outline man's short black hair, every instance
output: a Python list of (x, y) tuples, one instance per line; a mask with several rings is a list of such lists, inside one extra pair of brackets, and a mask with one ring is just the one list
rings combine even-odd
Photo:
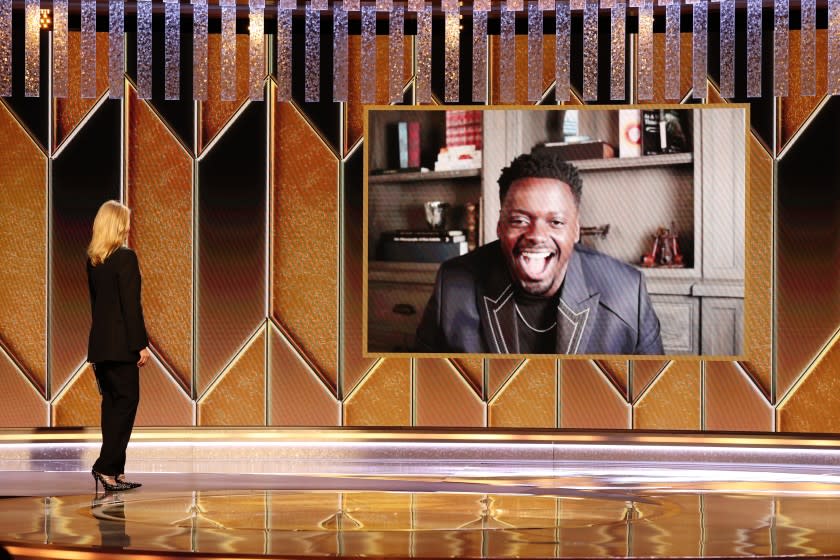
[(556, 179), (569, 185), (577, 205), (579, 206), (582, 192), (582, 182), (577, 167), (552, 154), (538, 152), (529, 154), (523, 154), (515, 158), (508, 167), (503, 168), (498, 181), (500, 190), (500, 203), (504, 204), (505, 197), (512, 183), (517, 180), (531, 177)]

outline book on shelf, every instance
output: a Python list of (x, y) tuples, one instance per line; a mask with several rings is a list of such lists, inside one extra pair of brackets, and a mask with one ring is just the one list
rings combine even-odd
[(461, 230), (436, 231), (434, 230), (397, 230), (383, 233), (382, 238), (383, 240), (399, 242), (425, 242), (452, 243), (466, 241), (466, 234)]
[(532, 151), (535, 153), (547, 153), (566, 160), (606, 159), (616, 157), (615, 150), (613, 146), (602, 141), (585, 141), (572, 143), (558, 142), (547, 142), (536, 146)]
[(420, 168), (420, 123), (416, 121), (402, 121), (397, 123), (398, 129), (399, 159), (399, 167), (404, 169), (409, 168)]
[(438, 263), (468, 253), (467, 241), (446, 242), (436, 241), (421, 241), (405, 242), (383, 239), (380, 244), (378, 258), (384, 261), (413, 262), (427, 262)]

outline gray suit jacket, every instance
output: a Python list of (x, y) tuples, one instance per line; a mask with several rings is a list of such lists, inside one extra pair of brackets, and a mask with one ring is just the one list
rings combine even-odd
[[(557, 340), (555, 350), (557, 354), (663, 354), (659, 321), (652, 308), (642, 273), (633, 267), (577, 244), (568, 266), (557, 311)], [(453, 353), (492, 353), (519, 354), (517, 324), (513, 302), (513, 285), (498, 242), (492, 242), (466, 255), (444, 262), (438, 271), (434, 291), (427, 305), (417, 332), (417, 349), (422, 352)]]

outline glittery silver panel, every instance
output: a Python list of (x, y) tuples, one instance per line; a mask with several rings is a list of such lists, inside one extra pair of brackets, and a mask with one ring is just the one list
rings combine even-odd
[(403, 99), (404, 69), (404, 7), (394, 7), (390, 13), (389, 22), (389, 98), (391, 103), (400, 103)]
[(638, 27), (637, 95), (639, 100), (651, 100), (653, 96), (653, 65), (654, 61), (653, 34), (653, 0), (643, 0), (638, 7), (639, 18)]
[(516, 68), (515, 61), (515, 12), (508, 10), (504, 5), (501, 9), (499, 63), (499, 73), (500, 85), (499, 98), (502, 103), (513, 103), (515, 100), (515, 73)]
[(360, 10), (360, 0), (343, 0), (343, 10), (346, 12), (352, 12), (350, 11), (356, 12)]
[(81, 7), (81, 61), (80, 94), (82, 98), (94, 98), (96, 94), (96, 31), (95, 27), (96, 23), (96, 0), (82, 0)]
[(505, 6), (508, 11), (520, 11), (524, 9), (524, 0), (506, 0)]
[(610, 9), (611, 19), (611, 77), (610, 96), (611, 100), (622, 100), (626, 98), (625, 87), (625, 73), (626, 57), (625, 38), (626, 16), (626, 5), (622, 2), (618, 2)]
[(24, 76), (25, 92), (25, 97), (39, 97), (40, 84), (40, 0), (26, 0), (25, 5), (25, 72)]
[(138, 0), (137, 6), (137, 94), (139, 99), (150, 99), (152, 95), (152, 4), (151, 0)]
[(556, 101), (568, 101), (570, 97), (569, 59), (570, 51), (570, 6), (568, 0), (558, 0), (556, 3), (555, 15), (556, 19), (555, 42), (555, 79), (556, 83), (555, 92)]
[(261, 101), (264, 97), (265, 62), (264, 53), (265, 47), (264, 18), (265, 0), (250, 0), (249, 5), (249, 98), (253, 101)]
[(720, 92), (722, 97), (729, 98), (734, 97), (735, 93), (734, 82), (735, 58), (735, 0), (720, 0)]
[(12, 95), (12, 83), (11, 79), (12, 69), (12, 0), (0, 0), (0, 96), (8, 97)]
[(453, 11), (445, 12), (445, 102), (457, 102), (459, 99), (459, 89), (460, 87), (459, 80), (460, 75), (459, 64), (460, 45), (459, 47), (460, 29), (459, 9)]
[(546, 11), (554, 9), (555, 5), (555, 0), (539, 0), (538, 5), (540, 10)]
[(487, 12), (491, 11), (492, 6), (491, 5), (491, 0), (474, 0), (473, 5), (473, 12)]
[(431, 64), (432, 42), (432, 8), (431, 4), (425, 4), (423, 10), (417, 12), (417, 34), (416, 38), (417, 46), (416, 94), (418, 103), (431, 103)]
[(761, 75), (762, 71), (761, 64), (762, 22), (762, 0), (747, 0), (747, 97), (761, 97)]
[(543, 88), (542, 82), (543, 78), (543, 13), (536, 2), (532, 1), (528, 3), (528, 101), (536, 102), (542, 98)]
[(389, 12), (393, 7), (393, 0), (375, 0), (376, 11), (382, 11)]
[(570, 0), (570, 9), (574, 11), (582, 11), (584, 8), (584, 0)]
[(311, 0), (311, 4), (313, 9), (320, 11), (324, 11), (329, 9), (329, 4), (328, 0)]
[(334, 3), (333, 8), (333, 101), (338, 102), (346, 102), (348, 98), (348, 21), (347, 13), (343, 6), (338, 3)]
[(53, 97), (60, 98), (66, 98), (68, 95), (68, 0), (53, 0), (53, 70), (52, 74), (53, 84)]
[(164, 78), (165, 86), (165, 100), (178, 100), (180, 96), (180, 4), (178, 0), (164, 0), (165, 4), (165, 74)]
[(308, 3), (305, 10), (305, 102), (319, 102), (320, 96), (320, 12), (314, 8)]
[(207, 0), (192, 0), (193, 10), (193, 99), (203, 101), (208, 98), (207, 90), (208, 84), (208, 32), (207, 27), (208, 23)]
[(363, 104), (370, 104), (376, 102), (376, 8), (372, 5), (362, 5), (362, 13), (361, 64), (360, 99)]
[(840, 0), (828, 0), (828, 89), (827, 93), (830, 95), (840, 95)]
[(298, 5), (297, 0), (278, 0), (278, 10), (296, 10)]
[(222, 16), (221, 57), (221, 91), (220, 96), (223, 101), (231, 101), (236, 100), (236, 9), (234, 0), (220, 0)]
[(789, 0), (774, 0), (774, 40), (773, 87), (775, 96), (787, 96), (789, 87), (788, 63), (789, 49)]
[(676, 3), (666, 5), (666, 38), (665, 61), (665, 98), (671, 100), (677, 100), (681, 97), (680, 84), (680, 5)]
[(598, 71), (598, 0), (586, 0), (584, 7), (583, 48), (584, 52), (583, 63), (583, 100), (593, 100), (597, 99)]
[(804, 96), (814, 96), (816, 93), (816, 57), (815, 53), (816, 45), (816, 0), (801, 0), (800, 5), (801, 24), (800, 29), (800, 74), (801, 78), (800, 89), (800, 94)]
[(277, 101), (291, 101), (291, 96), (292, 52), (292, 9), (278, 9), (277, 16), (277, 58), (276, 62), (277, 96)]
[(693, 98), (702, 98), (706, 96), (707, 90), (707, 55), (708, 51), (707, 47), (708, 37), (708, 5), (706, 0), (699, 0), (693, 3), (692, 10), (693, 29), (692, 40), (692, 94)]
[(487, 11), (473, 11), (473, 37), (472, 60), (472, 102), (486, 102), (487, 57)]
[(118, 98), (122, 98), (124, 94), (124, 0), (109, 0), (109, 98), (113, 99)]
[(441, 11), (446, 12), (452, 11), (457, 9), (459, 5), (459, 0), (441, 0)]

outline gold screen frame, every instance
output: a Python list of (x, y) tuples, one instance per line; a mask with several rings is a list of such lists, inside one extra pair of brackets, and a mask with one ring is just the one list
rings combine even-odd
[[(763, 341), (771, 340), (773, 310), (772, 289), (773, 282), (772, 259), (766, 259), (760, 254), (769, 249), (772, 256), (774, 221), (773, 185), (769, 178), (755, 177), (751, 171), (752, 145), (753, 141), (750, 128), (750, 105), (746, 103), (712, 103), (697, 106), (681, 104), (576, 105), (532, 106), (528, 105), (490, 106), (449, 105), (443, 106), (365, 106), (363, 122), (364, 156), (363, 185), (364, 189), (363, 216), (363, 271), (362, 332), (363, 354), (366, 358), (449, 358), (530, 359), (614, 360), (725, 361), (752, 362), (768, 366), (773, 360), (773, 348)], [(743, 305), (743, 352), (733, 354), (675, 354), (647, 355), (607, 354), (531, 354), (461, 353), (401, 351), (395, 352), (370, 350), (369, 286), (370, 282), (370, 187), (371, 137), (370, 118), (373, 111), (420, 112), (455, 110), (503, 111), (617, 111), (624, 109), (648, 110), (667, 109), (706, 111), (718, 109), (742, 111), (744, 142), (744, 220)], [(694, 223), (695, 232), (702, 228), (702, 223)]]

